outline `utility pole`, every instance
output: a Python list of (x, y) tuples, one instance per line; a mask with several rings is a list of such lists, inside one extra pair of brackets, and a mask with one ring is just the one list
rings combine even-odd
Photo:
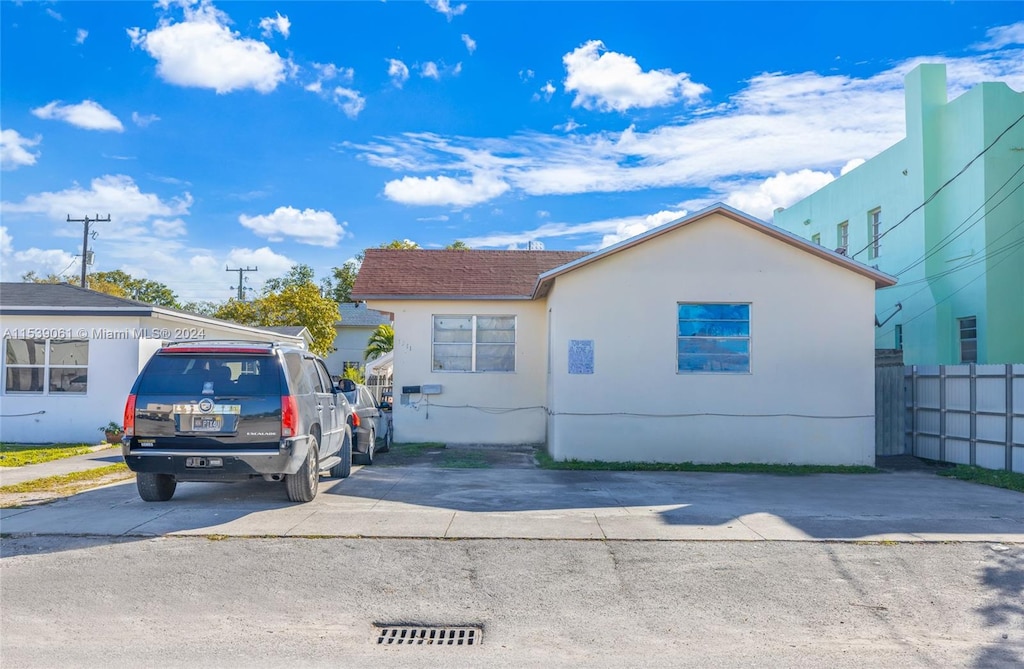
[(109, 213), (105, 219), (100, 218), (98, 214), (93, 218), (86, 216), (82, 219), (71, 219), (69, 214), (67, 217), (67, 222), (83, 223), (83, 236), (81, 277), (80, 284), (82, 288), (86, 288), (87, 277), (88, 243), (90, 232), (90, 227), (91, 223), (100, 222), (110, 222), (111, 220)]
[(245, 268), (228, 268), (226, 265), (226, 271), (231, 272), (238, 272), (239, 276), (237, 289), (238, 291), (238, 301), (244, 301), (244, 293), (243, 276), (244, 272), (249, 272), (258, 271), (258, 267), (252, 268), (247, 267)]

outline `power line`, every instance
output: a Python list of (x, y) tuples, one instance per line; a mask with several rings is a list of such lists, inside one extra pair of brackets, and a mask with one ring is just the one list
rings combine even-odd
[(867, 245), (849, 257), (854, 258), (875, 245), (885, 236), (907, 220), (915, 213), (931, 202), (943, 190), (960, 176), (977, 160), (987, 152), (1007, 133), (1022, 120), (1024, 120), (1024, 114), (1022, 114), (1006, 128), (987, 146), (982, 151), (976, 155), (959, 171), (943, 184), (919, 205), (913, 209), (895, 224), (877, 237), (869, 241)]
[(81, 219), (72, 219), (67, 214), (67, 222), (83, 223), (83, 234), (82, 257), (81, 275), (80, 284), (82, 288), (87, 288), (87, 271), (88, 249), (88, 242), (90, 235), (90, 224), (98, 222), (110, 222), (111, 220), (109, 213), (104, 220), (98, 216), (91, 219), (87, 216)]
[[(894, 274), (898, 277), (924, 262), (950, 243), (964, 234), (980, 221), (984, 220), (985, 216), (980, 217), (969, 225), (963, 230), (957, 233), (971, 218), (977, 214), (997, 196), (999, 192), (1009, 184), (1012, 179), (1024, 169), (1024, 162), (1020, 167), (984, 202), (961, 223), (921, 257)], [(989, 213), (995, 210), (1024, 185), (1024, 180), (1009, 192), (1006, 196), (993, 206)]]
[(238, 290), (238, 301), (244, 301), (244, 289), (245, 291), (243, 275), (246, 272), (251, 272), (258, 271), (258, 267), (254, 268), (234, 268), (234, 269), (226, 267), (226, 271), (231, 272), (237, 271), (239, 274), (237, 290)]

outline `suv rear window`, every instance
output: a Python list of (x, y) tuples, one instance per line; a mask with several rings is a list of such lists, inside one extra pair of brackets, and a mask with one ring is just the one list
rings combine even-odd
[(177, 353), (168, 355), (155, 355), (139, 381), (138, 394), (161, 395), (200, 394), (207, 382), (213, 382), (213, 392), (218, 395), (233, 394), (266, 396), (281, 395), (281, 381), (276, 357), (269, 355), (262, 356), (221, 354), (217, 355), (191, 355)]

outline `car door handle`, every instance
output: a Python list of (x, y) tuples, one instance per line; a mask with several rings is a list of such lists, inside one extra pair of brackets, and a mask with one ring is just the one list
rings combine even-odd
[(336, 407), (334, 405), (330, 405), (330, 407), (329, 407), (332, 412), (335, 411)]

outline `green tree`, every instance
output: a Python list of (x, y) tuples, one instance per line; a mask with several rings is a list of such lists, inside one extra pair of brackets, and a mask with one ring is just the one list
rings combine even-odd
[(216, 309), (212, 316), (246, 325), (263, 327), (284, 326), (302, 326), (307, 328), (312, 338), (311, 351), (322, 356), (328, 355), (333, 349), (333, 343), (336, 333), (333, 325), (340, 319), (337, 303), (329, 297), (322, 295), (319, 288), (313, 283), (311, 273), (308, 280), (300, 282), (295, 279), (305, 274), (293, 270), (274, 284), (282, 287), (275, 291), (264, 290), (264, 295), (250, 301), (229, 300)]
[(445, 247), (446, 250), (470, 250), (470, 247), (464, 242), (460, 240), (455, 240), (450, 244)]
[[(87, 275), (88, 289), (117, 297), (132, 299), (160, 306), (178, 308), (177, 296), (169, 287), (162, 283), (146, 279), (138, 279), (121, 270), (91, 273)], [(58, 276), (53, 273), (41, 278), (32, 270), (22, 276), (22, 281), (38, 283), (67, 283), (78, 285), (80, 278), (76, 276)]]
[(339, 303), (353, 302), (351, 294), (359, 269), (359, 262), (349, 260), (340, 267), (332, 267), (332, 276), (322, 280), (321, 284), (324, 294)]
[(291, 267), (288, 273), (283, 277), (269, 279), (264, 285), (261, 294), (266, 295), (279, 292), (290, 286), (309, 284), (314, 283), (314, 271), (309, 265), (303, 264), (298, 264)]
[(121, 270), (116, 270), (107, 272), (98, 272), (87, 275), (87, 280), (91, 289), (110, 294), (114, 294), (109, 287), (113, 286), (123, 292), (122, 296), (151, 304), (173, 308), (178, 308), (177, 296), (169, 287), (162, 283), (147, 279), (138, 279)]
[(373, 360), (393, 350), (394, 344), (394, 332), (392, 326), (384, 324), (377, 327), (368, 340), (368, 345), (364, 352), (364, 360)]
[(213, 301), (191, 301), (181, 304), (179, 307), (181, 310), (203, 316), (213, 316), (222, 305)]
[(378, 248), (385, 249), (413, 250), (422, 248), (415, 242), (408, 239), (401, 240), (395, 239), (388, 243), (381, 244)]
[(353, 366), (346, 366), (341, 377), (344, 379), (348, 379), (358, 384), (365, 384), (365, 377), (363, 371), (359, 367)]

